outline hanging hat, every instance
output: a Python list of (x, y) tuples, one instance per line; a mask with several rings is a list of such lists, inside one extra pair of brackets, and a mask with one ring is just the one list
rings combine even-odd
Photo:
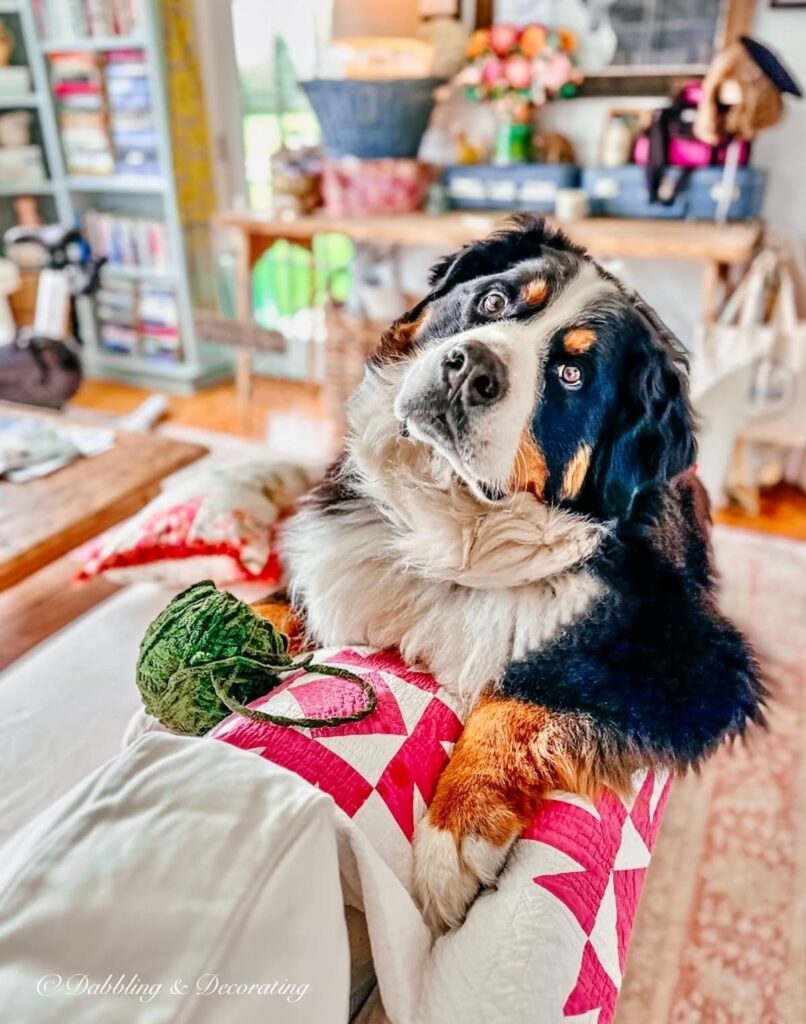
[(787, 93), (798, 97), (802, 96), (801, 88), (773, 51), (763, 44), (747, 36), (741, 36), (740, 41), (750, 56), (764, 74), (781, 93)]

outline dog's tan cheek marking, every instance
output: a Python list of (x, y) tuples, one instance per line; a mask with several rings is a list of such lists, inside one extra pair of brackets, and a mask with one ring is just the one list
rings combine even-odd
[(561, 497), (565, 499), (575, 498), (579, 493), (590, 465), (591, 455), (591, 449), (589, 445), (582, 443), (566, 467), (563, 478)]
[(524, 434), (517, 454), (510, 485), (511, 489), (517, 491), (527, 491), (533, 493), (537, 498), (542, 500), (544, 496), (549, 473), (545, 457), (528, 430)]
[(549, 290), (547, 282), (540, 278), (536, 278), (527, 282), (521, 289), (521, 296), (524, 302), (530, 305), (541, 305), (547, 300)]
[(563, 339), (564, 348), (567, 353), (573, 355), (582, 354), (590, 350), (596, 340), (596, 334), (594, 330), (587, 328), (577, 328), (568, 332)]

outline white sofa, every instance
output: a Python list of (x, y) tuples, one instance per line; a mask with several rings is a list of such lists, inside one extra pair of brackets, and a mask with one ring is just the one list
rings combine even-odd
[[(563, 1020), (609, 1022), (622, 976), (624, 947), (637, 894), (632, 880), (643, 877), (666, 790), (663, 778), (637, 779), (635, 804), (594, 807), (578, 797), (558, 793), (530, 834), (518, 842), (497, 888), (478, 898), (463, 926), (430, 948), (430, 935), (400, 873), (383, 858), (383, 829), (397, 827), (377, 799), (361, 821), (306, 781), (268, 762), (269, 748), (232, 751), (226, 743), (151, 734), (121, 753), (122, 734), (140, 702), (133, 676), (140, 637), (172, 593), (149, 583), (128, 587), (36, 649), (0, 677), (0, 840), (9, 839), (0, 852), (0, 1000), (17, 999), (13, 1024), (138, 1024), (288, 1021), (376, 1024), (386, 1020), (380, 999), (393, 1024), (552, 1024)], [(36, 987), (43, 976), (142, 976), (147, 982), (160, 964), (171, 975), (203, 974), (211, 958), (253, 983), (295, 966), (315, 978), (317, 996), (291, 1007), (245, 999), (223, 1004), (196, 1000), (183, 1004), (164, 992), (147, 1004), (107, 994), (90, 1003), (61, 991), (43, 1003)], [(381, 729), (381, 746), (356, 744), (349, 756), (373, 760), (386, 747)], [(264, 959), (252, 955), (257, 941)]]
[(146, 626), (171, 598), (171, 592), (152, 584), (140, 584), (125, 588), (27, 654), (0, 675), (0, 813), (0, 842), (118, 752), (126, 725), (141, 701), (133, 679), (138, 647)]

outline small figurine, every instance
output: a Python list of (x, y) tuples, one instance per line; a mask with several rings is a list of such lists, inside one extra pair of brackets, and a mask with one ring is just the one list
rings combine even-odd
[(783, 94), (788, 93), (797, 97), (802, 95), (800, 87), (775, 54), (763, 44), (749, 37), (743, 36), (715, 57), (703, 82), (702, 94), (693, 127), (694, 136), (711, 145), (718, 145), (728, 138), (737, 136), (750, 141), (762, 130), (777, 123), (783, 114)]
[(558, 164), (576, 164), (576, 157), (573, 144), (564, 134), (554, 132), (548, 133), (541, 132), (533, 138), (533, 159), (535, 163)]

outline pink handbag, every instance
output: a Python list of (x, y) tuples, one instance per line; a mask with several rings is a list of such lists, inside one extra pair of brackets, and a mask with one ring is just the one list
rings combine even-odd
[[(692, 128), (696, 111), (702, 97), (702, 82), (692, 81), (685, 84), (669, 106), (656, 112), (653, 122), (645, 134), (638, 138), (635, 143), (633, 157), (635, 164), (646, 165), (650, 163), (655, 136), (662, 147), (664, 165), (693, 168), (724, 165), (729, 139), (715, 146), (702, 142), (693, 135)], [(739, 142), (739, 165), (745, 165), (749, 162), (750, 144), (742, 138)]]
[[(730, 140), (726, 140), (715, 147), (694, 137), (692, 129), (697, 108), (702, 95), (701, 82), (691, 81), (684, 86), (669, 106), (656, 112), (651, 125), (643, 135), (636, 140), (633, 155), (634, 162), (647, 168), (647, 185), (651, 201), (671, 205), (687, 184), (691, 171), (697, 168), (724, 165)], [(661, 197), (658, 192), (668, 166), (684, 168), (671, 195)], [(750, 144), (742, 139), (738, 141), (738, 165), (747, 165), (750, 154)]]

